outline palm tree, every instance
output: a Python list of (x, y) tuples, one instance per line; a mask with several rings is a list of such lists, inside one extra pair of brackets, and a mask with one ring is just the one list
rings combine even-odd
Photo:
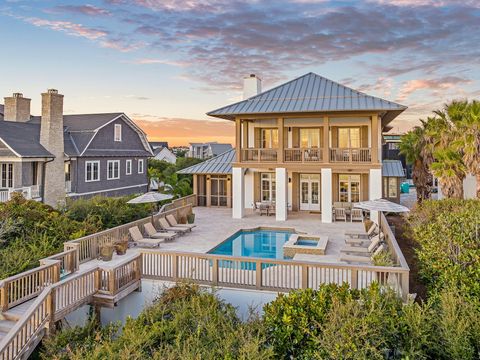
[(467, 172), (475, 176), (477, 181), (476, 196), (480, 199), (480, 101), (475, 100), (470, 103), (467, 103), (462, 119), (458, 123), (458, 139), (455, 143), (456, 147), (464, 154), (462, 158), (466, 168)]
[(432, 163), (431, 168), (435, 176), (439, 178), (441, 190), (444, 196), (448, 198), (456, 198), (463, 199), (463, 181), (465, 177), (466, 168), (463, 162), (461, 154), (451, 147), (435, 150), (435, 162)]
[(422, 201), (430, 198), (432, 181), (432, 176), (429, 170), (429, 166), (431, 162), (431, 156), (426, 145), (426, 122), (421, 119), (421, 126), (417, 126), (401, 137), (400, 150), (401, 154), (405, 155), (407, 163), (412, 164), (412, 178), (417, 191), (417, 202), (421, 203)]
[(184, 177), (180, 179), (177, 174), (175, 173), (165, 179), (165, 184), (163, 188), (163, 192), (169, 193), (177, 197), (183, 197), (188, 195), (192, 193), (191, 183), (189, 179)]

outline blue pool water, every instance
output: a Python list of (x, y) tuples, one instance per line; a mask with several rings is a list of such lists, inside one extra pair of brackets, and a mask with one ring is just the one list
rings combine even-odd
[(301, 239), (296, 242), (296, 245), (307, 246), (311, 246), (316, 247), (318, 245), (318, 241), (305, 239)]
[(265, 230), (254, 230), (252, 231), (239, 231), (231, 236), (215, 248), (208, 252), (211, 254), (249, 257), (253, 257), (271, 259), (284, 259), (283, 250), (283, 246), (288, 240), (293, 231)]

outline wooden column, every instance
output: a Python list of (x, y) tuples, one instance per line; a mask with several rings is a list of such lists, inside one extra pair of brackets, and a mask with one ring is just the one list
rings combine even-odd
[(232, 207), (232, 186), (231, 177), (229, 176), (227, 176), (226, 187), (227, 185), (227, 207), (230, 208)]
[(278, 145), (277, 162), (279, 163), (283, 163), (284, 161), (284, 119), (285, 118), (281, 117), (277, 119), (278, 135)]
[(328, 116), (324, 116), (323, 121), (323, 162), (329, 162), (329, 150), (330, 146), (329, 141), (329, 120)]
[(206, 190), (206, 206), (209, 207), (211, 206), (211, 182), (210, 175), (207, 175), (206, 178)]
[(378, 163), (379, 161), (378, 154), (378, 150), (379, 136), (382, 136), (379, 133), (378, 115), (373, 115), (371, 118), (371, 158), (373, 163)]
[(192, 178), (193, 182), (192, 181), (193, 194), (196, 195), (195, 200), (195, 206), (198, 206), (197, 202), (198, 194), (198, 178), (197, 174), (193, 174)]
[(236, 118), (235, 120), (236, 132), (235, 142), (236, 154), (236, 162), (241, 162), (241, 120), (240, 118)]
[(249, 147), (248, 140), (248, 136), (249, 136), (248, 132), (248, 128), (249, 122), (247, 121), (243, 121), (242, 126), (242, 148), (246, 149)]

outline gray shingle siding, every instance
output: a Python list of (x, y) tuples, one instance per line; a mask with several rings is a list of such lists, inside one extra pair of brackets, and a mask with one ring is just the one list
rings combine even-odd
[[(137, 193), (138, 191), (134, 187), (148, 183), (147, 173), (146, 169), (147, 163), (147, 157), (137, 158), (123, 158), (93, 157), (91, 158), (83, 157), (76, 160), (75, 165), (75, 170), (73, 171), (75, 178), (75, 193), (80, 195), (86, 193), (104, 194), (106, 192), (112, 189), (116, 189), (128, 187), (132, 187), (129, 189), (123, 189), (122, 192), (128, 194)], [(85, 165), (87, 161), (100, 161), (100, 177), (99, 181), (87, 182), (85, 180)], [(107, 164), (108, 160), (120, 160), (120, 178), (118, 179), (107, 180)], [(132, 175), (126, 175), (126, 162), (128, 159), (132, 159)], [(142, 174), (138, 174), (138, 159), (144, 159), (144, 170)]]

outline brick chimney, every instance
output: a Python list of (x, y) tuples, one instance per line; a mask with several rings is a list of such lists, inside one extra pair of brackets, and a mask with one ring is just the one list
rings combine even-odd
[(245, 77), (244, 76), (243, 93), (243, 98), (244, 100), (261, 93), (261, 79), (254, 74), (250, 74), (249, 76)]
[(13, 93), (12, 97), (4, 97), (4, 120), (8, 121), (23, 122), (30, 120), (30, 105), (31, 99), (24, 98), (22, 93)]
[(45, 170), (43, 197), (43, 202), (51, 206), (56, 207), (64, 203), (66, 194), (65, 189), (64, 150), (63, 110), (63, 95), (59, 94), (57, 90), (53, 89), (49, 89), (46, 93), (42, 93), (42, 111), (40, 131), (40, 143), (51, 153), (55, 156), (53, 161), (45, 163)]

